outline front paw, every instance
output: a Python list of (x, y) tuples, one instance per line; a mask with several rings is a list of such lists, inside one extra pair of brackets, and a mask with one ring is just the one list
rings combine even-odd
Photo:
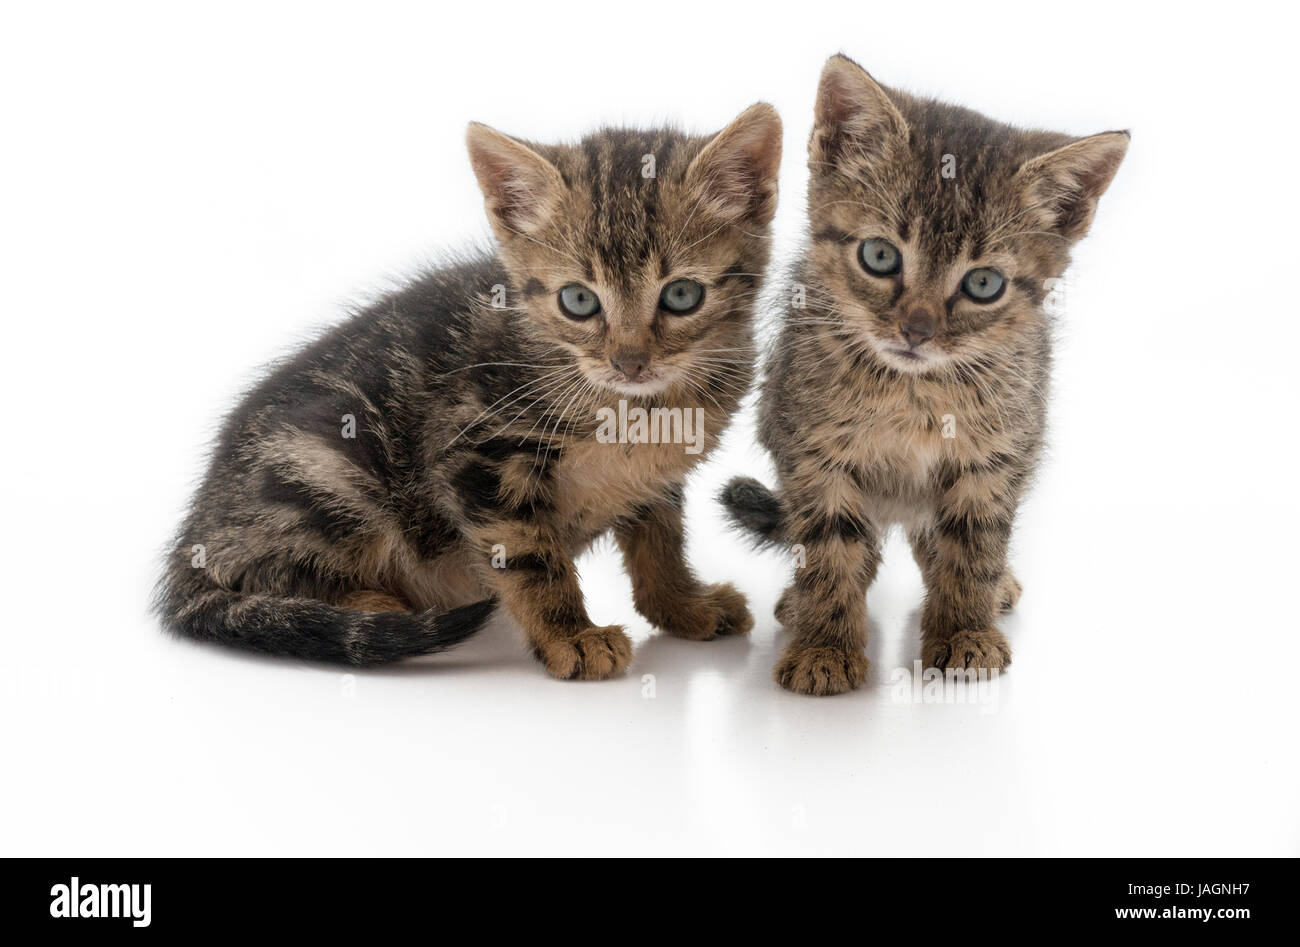
[(799, 693), (821, 696), (838, 694), (857, 688), (865, 679), (869, 664), (868, 660), (859, 650), (824, 646), (802, 646), (795, 644), (787, 648), (775, 669), (774, 678), (784, 688)]
[(534, 652), (551, 675), (560, 679), (599, 680), (609, 678), (622, 672), (630, 662), (632, 651), (630, 640), (619, 625), (588, 627), (572, 637), (557, 638), (534, 644)]
[(719, 636), (745, 634), (753, 628), (754, 620), (748, 609), (745, 597), (730, 584), (721, 583), (701, 587), (673, 609), (662, 621), (656, 622), (664, 631), (673, 636), (693, 640), (710, 640)]
[(996, 629), (990, 628), (977, 631), (962, 629), (947, 637), (929, 636), (923, 640), (922, 657), (925, 667), (964, 669), (1001, 669), (1011, 666), (1011, 652), (1009, 643), (1004, 634)]

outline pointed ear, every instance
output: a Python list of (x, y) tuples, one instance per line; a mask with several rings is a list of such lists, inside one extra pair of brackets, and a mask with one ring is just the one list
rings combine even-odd
[(814, 124), (809, 143), (809, 163), (836, 163), (850, 155), (860, 155), (868, 159), (885, 154), (894, 140), (907, 138), (908, 125), (885, 90), (859, 65), (845, 56), (838, 54), (828, 59), (822, 71), (815, 105)]
[(1111, 182), (1126, 152), (1130, 138), (1128, 131), (1113, 131), (1087, 137), (1026, 161), (1016, 172), (1025, 206), (1039, 208), (1044, 225), (1072, 242), (1082, 238), (1090, 227), (1098, 201)]
[(485, 125), (472, 122), (468, 128), (466, 138), (471, 163), (484, 197), (492, 227), (503, 242), (515, 235), (536, 229), (553, 210), (564, 188), (563, 180), (554, 165), (522, 143)]
[(747, 109), (708, 143), (692, 162), (686, 173), (686, 185), (699, 197), (701, 210), (725, 221), (747, 220), (758, 225), (767, 225), (774, 215), (777, 201), (777, 184), (782, 146), (782, 123), (775, 109), (766, 103), (758, 103)]

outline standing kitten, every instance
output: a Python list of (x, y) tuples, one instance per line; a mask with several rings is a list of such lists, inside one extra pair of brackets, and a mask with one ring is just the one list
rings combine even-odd
[(836, 55), (822, 72), (810, 145), (810, 247), (794, 273), (791, 310), (780, 333), (762, 390), (761, 440), (774, 456), (781, 486), (775, 495), (753, 479), (732, 480), (722, 495), (736, 521), (764, 540), (803, 547), (804, 563), (778, 604), (777, 617), (794, 635), (775, 671), (780, 685), (805, 694), (835, 694), (858, 686), (866, 676), (864, 595), (877, 570), (882, 533), (894, 522), (904, 523), (928, 590), (921, 624), (926, 666), (994, 669), (1010, 665), (1010, 648), (994, 622), (1019, 598), (1020, 587), (1005, 562), (1014, 515), (1041, 451), (1050, 355), (1044, 297), (1067, 267), (1070, 247), (1088, 231), (1096, 207), (1126, 151), (1129, 134), (1115, 131), (1079, 139), (1062, 134), (1015, 129), (967, 110), (885, 89), (849, 59)]
[[(160, 589), (157, 607), (166, 625), (181, 634), (261, 651), (363, 666), (441, 650), (477, 631), (498, 601), (507, 606), (548, 671), (559, 678), (600, 679), (620, 672), (630, 660), (630, 641), (619, 626), (595, 627), (586, 614), (573, 558), (611, 528), (625, 556), (640, 613), (672, 635), (698, 639), (747, 631), (753, 624), (742, 596), (729, 585), (702, 585), (683, 559), (683, 478), (717, 442), (752, 377), (752, 305), (767, 258), (782, 136), (773, 108), (759, 103), (714, 137), (697, 138), (670, 131), (603, 130), (572, 146), (530, 145), (475, 123), (467, 145), (501, 251), (427, 273), (324, 335), (280, 366), (248, 394), (227, 421), (191, 511), (180, 529)], [(597, 407), (701, 409), (706, 420), (694, 443), (610, 443), (597, 437)]]

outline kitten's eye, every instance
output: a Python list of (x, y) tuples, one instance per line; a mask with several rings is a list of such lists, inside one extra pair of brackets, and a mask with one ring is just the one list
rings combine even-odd
[(560, 290), (558, 298), (560, 307), (567, 316), (576, 319), (586, 319), (600, 311), (600, 302), (595, 293), (583, 285), (574, 283), (567, 285)]
[(978, 302), (985, 303), (993, 301), (1000, 297), (1005, 286), (1005, 281), (1002, 275), (995, 270), (988, 268), (976, 268), (967, 273), (962, 279), (961, 286), (962, 291), (971, 299)]
[(862, 242), (859, 252), (861, 263), (868, 272), (880, 276), (889, 276), (897, 273), (901, 267), (901, 254), (897, 247), (888, 241), (881, 238), (871, 238)]
[(694, 311), (701, 304), (704, 294), (704, 287), (694, 280), (686, 279), (678, 279), (668, 284), (661, 293), (660, 302), (661, 307), (675, 314), (684, 315)]

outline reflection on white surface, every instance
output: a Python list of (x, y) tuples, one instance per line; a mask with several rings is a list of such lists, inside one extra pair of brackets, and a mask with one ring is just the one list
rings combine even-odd
[[(736, 580), (749, 594), (759, 623), (751, 638), (692, 643), (659, 636), (629, 612), (630, 590), (615, 557), (601, 550), (581, 563), (595, 621), (629, 620), (637, 654), (626, 677), (603, 683), (554, 682), (525, 652), (510, 621), (501, 617), (458, 651), (380, 670), (353, 672), (248, 656), (167, 639), (143, 618), (112, 638), (85, 630), (57, 646), (62, 658), (9, 670), (0, 705), (8, 722), (3, 749), (18, 778), (5, 788), (9, 812), (73, 811), (93, 784), (97, 805), (123, 816), (75, 823), (49, 818), (22, 820), (7, 834), (12, 852), (411, 854), (453, 852), (960, 854), (1295, 853), (1297, 768), (1294, 746), (1277, 735), (1294, 732), (1293, 700), (1250, 662), (1275, 629), (1258, 601), (1152, 599), (1148, 590), (1163, 574), (1144, 548), (1089, 539), (1090, 507), (1059, 502), (1049, 530), (1035, 501), (1018, 545), (1052, 552), (1017, 557), (1026, 592), (1017, 615), (1007, 621), (1016, 664), (999, 679), (996, 704), (900, 701), (889, 676), (917, 658), (920, 583), (902, 542), (892, 538), (870, 602), (873, 618), (871, 681), (858, 692), (824, 700), (785, 693), (770, 678), (785, 635), (770, 616), (785, 570), (778, 558), (741, 550), (725, 538), (693, 543), (692, 555), (707, 578)], [(1077, 573), (1105, 549), (1111, 576), (1105, 609), (1091, 608)], [(119, 588), (102, 607), (130, 612), (132, 591)], [(1162, 516), (1174, 542), (1193, 538), (1173, 513)], [(691, 491), (692, 515), (708, 519), (707, 491)], [(1077, 537), (1070, 547), (1052, 546), (1052, 534)], [(1263, 580), (1236, 570), (1244, 588)]]

